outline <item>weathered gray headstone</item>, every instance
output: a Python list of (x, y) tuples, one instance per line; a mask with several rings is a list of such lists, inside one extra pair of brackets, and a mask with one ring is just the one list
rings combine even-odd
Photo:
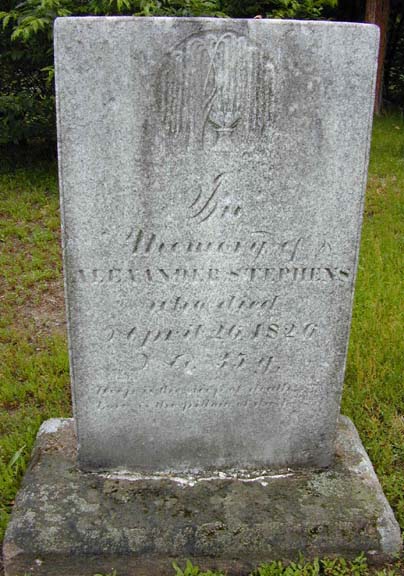
[(204, 569), (218, 568), (233, 576), (247, 574), (261, 561), (339, 554), (352, 557), (363, 551), (375, 561), (391, 560), (401, 549), (401, 532), (352, 423), (338, 418), (357, 261), (372, 111), (378, 29), (372, 26), (250, 20), (102, 18), (62, 18), (56, 24), (56, 74), (65, 269), (71, 368), (75, 420), (48, 420), (39, 431), (30, 466), (18, 496), (3, 545), (5, 575), (84, 576), (117, 570), (120, 576), (171, 576), (171, 561), (190, 558)]
[(79, 443), (79, 461), (84, 468), (172, 471), (330, 464), (333, 457), (357, 263), (371, 121), (378, 34), (376, 27), (350, 24), (254, 20), (115, 18), (62, 18), (56, 24), (56, 66), (64, 251), (73, 396)]

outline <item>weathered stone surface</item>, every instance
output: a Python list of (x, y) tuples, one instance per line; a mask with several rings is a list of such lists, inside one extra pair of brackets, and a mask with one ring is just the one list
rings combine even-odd
[(142, 471), (203, 470), (214, 468), (330, 464), (333, 455), (356, 269), (372, 110), (378, 28), (367, 25), (257, 20), (138, 18), (63, 18), (56, 22), (56, 71), (64, 246), (72, 378), (81, 465), (87, 469), (123, 468)]
[(171, 563), (173, 559), (191, 558), (202, 566), (226, 569), (229, 575), (243, 574), (262, 561), (274, 559), (294, 559), (301, 551), (308, 557), (337, 554), (351, 557), (364, 550), (372, 561), (387, 560), (400, 551), (400, 531), (353, 425), (347, 418), (341, 418), (337, 440), (337, 457), (335, 465), (329, 470), (287, 470), (274, 475), (268, 470), (238, 479), (225, 474), (211, 478), (192, 476), (165, 476), (144, 477), (82, 472), (76, 467), (76, 443), (72, 420), (52, 420), (45, 423), (39, 433), (31, 465), (17, 499), (4, 544), (6, 576), (21, 576), (25, 573), (44, 576), (87, 576), (116, 569), (119, 576), (163, 576), (172, 574)]

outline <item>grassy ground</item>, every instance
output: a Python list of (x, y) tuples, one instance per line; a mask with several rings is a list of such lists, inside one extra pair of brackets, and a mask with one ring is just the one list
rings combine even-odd
[(39, 425), (46, 418), (57, 415), (66, 415), (70, 414), (68, 363), (65, 340), (61, 258), (59, 242), (59, 216), (56, 166), (45, 165), (41, 167), (20, 168), (13, 172), (0, 174), (0, 422), (0, 535), (5, 528), (19, 481), (29, 458), (30, 451)]
[(377, 472), (387, 496), (403, 529), (404, 525), (404, 292), (403, 264), (404, 260), (404, 118), (394, 117), (376, 119), (374, 126), (368, 186), (351, 334), (342, 407), (342, 411), (353, 419)]
[[(0, 172), (0, 499), (0, 540), (5, 527), (22, 474), (28, 462), (31, 448), (40, 422), (52, 416), (66, 416), (70, 414), (70, 398), (67, 355), (65, 339), (61, 260), (59, 242), (59, 213), (56, 168), (54, 164), (26, 163), (20, 160), (18, 168)], [(396, 115), (375, 120), (368, 191), (352, 330), (342, 411), (354, 420), (400, 523), (404, 530), (404, 414), (403, 281), (402, 277), (404, 204), (404, 120)]]

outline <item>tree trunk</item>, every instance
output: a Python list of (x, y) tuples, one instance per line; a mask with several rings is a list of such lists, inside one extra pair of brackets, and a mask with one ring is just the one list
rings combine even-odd
[(380, 43), (378, 59), (378, 68), (376, 81), (375, 104), (375, 113), (379, 114), (382, 106), (383, 88), (383, 69), (386, 52), (390, 7), (390, 0), (367, 0), (366, 5), (365, 22), (372, 23), (378, 25), (380, 29)]
[(390, 11), (390, 26), (388, 42), (384, 63), (384, 72), (383, 79), (384, 93), (387, 99), (389, 98), (390, 79), (392, 66), (394, 62), (396, 53), (397, 47), (404, 32), (404, 4), (401, 8), (397, 8)]

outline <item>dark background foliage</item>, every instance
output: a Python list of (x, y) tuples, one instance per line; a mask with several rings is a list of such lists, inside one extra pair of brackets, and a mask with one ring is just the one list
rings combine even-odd
[[(367, 0), (158, 0), (0, 0), (2, 10), (0, 14), (0, 147), (25, 144), (39, 141), (46, 144), (53, 154), (55, 147), (55, 129), (52, 28), (54, 19), (58, 16), (79, 15), (151, 15), (206, 16), (254, 17), (258, 15), (265, 17), (308, 19), (328, 19), (352, 21), (364, 21)], [(384, 70), (383, 96), (385, 103), (404, 107), (404, 0), (391, 0), (387, 48)]]

